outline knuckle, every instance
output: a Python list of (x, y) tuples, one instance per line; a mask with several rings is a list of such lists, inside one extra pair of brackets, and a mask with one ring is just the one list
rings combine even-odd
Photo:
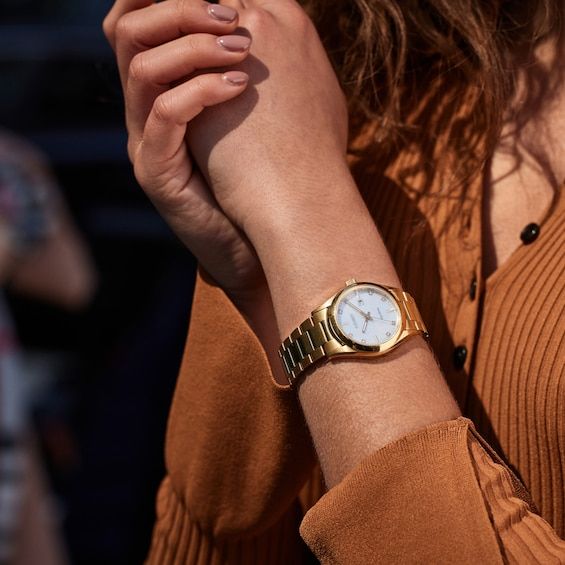
[(297, 6), (292, 6), (290, 9), (290, 15), (292, 19), (293, 27), (295, 27), (302, 33), (307, 34), (308, 32), (315, 31), (314, 25), (311, 20), (306, 13), (301, 7)]
[(130, 14), (126, 14), (121, 17), (117, 20), (115, 27), (115, 35), (116, 39), (122, 42), (134, 43), (136, 35), (136, 27), (135, 18)]
[(136, 82), (140, 82), (149, 81), (150, 73), (148, 69), (148, 62), (145, 53), (137, 53), (132, 59), (130, 63), (128, 76), (128, 80)]
[(182, 18), (186, 15), (187, 7), (187, 1), (185, 0), (175, 0), (174, 3), (176, 12), (178, 16), (178, 17)]
[(302, 33), (308, 35), (310, 32), (315, 31), (315, 26), (305, 10), (298, 2), (289, 2), (284, 5), (284, 20), (294, 28), (298, 33)]
[(190, 86), (191, 96), (200, 104), (204, 105), (204, 103), (209, 96), (211, 91), (209, 78), (204, 76), (200, 76), (190, 81)]
[(201, 35), (197, 34), (190, 34), (186, 37), (187, 49), (191, 51), (197, 51), (202, 50), (202, 39)]
[(307, 23), (312, 22), (306, 11), (298, 2), (292, 2), (287, 5), (288, 13), (297, 19), (301, 20)]
[(162, 94), (156, 98), (153, 107), (153, 112), (156, 119), (160, 122), (169, 123), (174, 121), (174, 103), (168, 91), (167, 93)]
[(252, 7), (243, 12), (241, 24), (251, 31), (259, 32), (265, 29), (270, 23), (272, 19), (272, 15), (265, 10), (257, 7)]
[(178, 14), (182, 15), (185, 9), (185, 0), (174, 0), (174, 7)]

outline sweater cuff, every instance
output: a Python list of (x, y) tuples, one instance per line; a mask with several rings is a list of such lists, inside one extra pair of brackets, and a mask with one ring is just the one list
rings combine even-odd
[(410, 434), (382, 448), (364, 460), (338, 485), (332, 489), (306, 514), (301, 525), (301, 535), (321, 563), (365, 564), (374, 563), (502, 563), (499, 544), (477, 479), (468, 444), (470, 440), (475, 441), (470, 420), (461, 418), (432, 425), (421, 431)]

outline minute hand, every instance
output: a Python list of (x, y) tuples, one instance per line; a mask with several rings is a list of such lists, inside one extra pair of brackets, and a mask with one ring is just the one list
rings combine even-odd
[(372, 316), (371, 315), (366, 313), (362, 310), (350, 302), (346, 299), (343, 301), (355, 310), (359, 312), (364, 318), (368, 320), (372, 320)]

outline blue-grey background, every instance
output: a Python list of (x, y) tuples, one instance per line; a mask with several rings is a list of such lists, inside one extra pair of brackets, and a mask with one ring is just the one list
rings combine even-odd
[(67, 361), (45, 398), (34, 407), (34, 418), (45, 460), (64, 521), (66, 541), (74, 564), (141, 564), (150, 540), (156, 490), (164, 472), (163, 449), (166, 420), (186, 333), (196, 264), (187, 251), (178, 243), (135, 183), (127, 157), (121, 93), (112, 54), (101, 32), (101, 21), (113, 2), (109, 0), (0, 0), (0, 127), (11, 129), (35, 143), (47, 154), (77, 224), (91, 248), (100, 277), (100, 286), (93, 303), (84, 313), (72, 314), (16, 296), (9, 297), (24, 347), (56, 355), (65, 353)]

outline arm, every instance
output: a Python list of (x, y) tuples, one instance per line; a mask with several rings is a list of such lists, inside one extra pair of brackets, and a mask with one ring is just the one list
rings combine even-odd
[[(565, 558), (565, 545), (548, 523), (538, 516), (524, 487), (491, 448), (479, 437), (469, 419), (458, 418), (458, 408), (449, 406), (450, 395), (425, 344), (416, 339), (401, 346), (393, 355), (371, 363), (346, 360), (318, 367), (305, 378), (298, 393), (328, 484), (334, 488), (306, 515), (300, 531), (322, 563), (417, 562), (499, 563), (504, 562), (556, 562)], [(284, 230), (275, 217), (250, 226), (249, 233), (257, 248), (273, 290), (273, 298), (283, 338), (319, 304), (352, 276), (398, 286), (396, 275), (387, 268), (388, 259), (381, 242), (362, 204), (348, 212), (345, 221), (324, 212), (323, 219), (304, 211), (315, 207), (303, 201), (301, 206), (284, 212), (281, 223), (290, 222)], [(318, 287), (318, 274), (335, 273), (336, 281), (324, 288)], [(349, 195), (341, 194), (340, 199), (355, 203), (354, 189)], [(343, 273), (343, 257), (355, 268)], [(355, 218), (354, 232), (349, 232), (350, 218)], [(313, 231), (308, 226), (332, 226)], [(304, 301), (309, 302), (300, 312), (296, 309)], [(315, 297), (309, 298), (309, 288), (314, 288)]]
[[(263, 265), (272, 295), (281, 336), (285, 336), (348, 279), (367, 280), (398, 287), (400, 283), (382, 241), (345, 166), (341, 177), (325, 178), (320, 172), (319, 185), (299, 193), (307, 195), (327, 192), (327, 186), (333, 185), (332, 191), (321, 208), (314, 197), (309, 201), (306, 196), (287, 208), (280, 202), (250, 220), (247, 230)], [(328, 486), (336, 484), (363, 458), (386, 444), (427, 425), (457, 417), (459, 411), (426, 344), (420, 339), (414, 339), (401, 346), (397, 351), (377, 362), (364, 360), (329, 363), (319, 367), (304, 380), (299, 395)], [(343, 202), (347, 205), (348, 213), (343, 215)], [(314, 231), (308, 227), (322, 226)]]

